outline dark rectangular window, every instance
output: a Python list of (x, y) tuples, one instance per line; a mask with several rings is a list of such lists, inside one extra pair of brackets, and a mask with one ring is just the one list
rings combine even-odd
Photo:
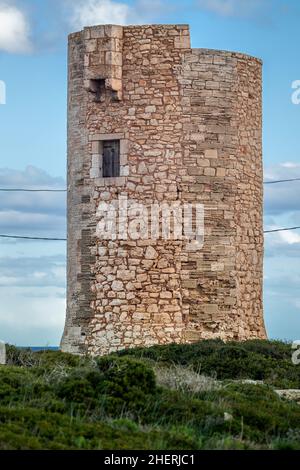
[(91, 79), (90, 82), (89, 91), (94, 94), (94, 101), (96, 102), (100, 102), (104, 100), (105, 98), (105, 79)]
[(108, 140), (103, 142), (103, 177), (120, 177), (120, 140)]

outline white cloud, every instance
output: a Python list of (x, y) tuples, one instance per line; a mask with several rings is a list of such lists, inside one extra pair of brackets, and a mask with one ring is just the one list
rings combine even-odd
[[(66, 256), (65, 252), (66, 246), (64, 242), (36, 242), (16, 240), (0, 240), (0, 338), (6, 341), (20, 345), (58, 345), (62, 334), (65, 314)], [(1, 195), (0, 224), (0, 233), (19, 235), (65, 237), (66, 207), (66, 193), (4, 192)], [(24, 171), (5, 168), (0, 169), (0, 188), (60, 189), (66, 186), (64, 179), (53, 177), (44, 171), (33, 166), (28, 166)]]
[[(66, 192), (2, 192), (1, 197), (0, 220), (0, 233), (4, 234), (23, 235), (42, 236), (64, 238), (66, 229)], [(32, 166), (28, 166), (24, 171), (8, 169), (0, 169), (0, 188), (55, 189), (60, 189), (65, 188), (65, 181), (61, 178), (56, 178), (51, 176), (42, 170)]]
[(284, 162), (286, 163), (282, 163), (280, 166), (284, 168), (293, 169), (300, 169), (300, 164), (295, 163), (291, 162)]
[(72, 26), (77, 29), (80, 29), (86, 26), (90, 26), (100, 24), (115, 24), (122, 25), (128, 23), (130, 12), (131, 14), (131, 8), (126, 4), (110, 0), (78, 0), (70, 2), (73, 12), (71, 19)]
[(44, 288), (44, 296), (35, 297), (35, 292), (18, 287), (9, 287), (9, 296), (7, 287), (0, 287), (1, 302), (0, 311), (0, 335), (1, 339), (12, 344), (27, 346), (57, 346), (61, 338), (64, 324), (66, 303), (63, 296), (59, 297), (56, 289)]
[(287, 231), (283, 232), (279, 232), (281, 240), (289, 245), (299, 244), (300, 242), (300, 237), (299, 233), (291, 231)]
[[(295, 181), (291, 182), (286, 182), (275, 184), (265, 184), (264, 199), (265, 216), (264, 225), (266, 230), (274, 230), (289, 227), (300, 226), (300, 208), (299, 204), (300, 196), (300, 181)], [(270, 233), (265, 236), (265, 254), (266, 258), (285, 258), (289, 260), (288, 265), (293, 258), (299, 260), (300, 254), (300, 230), (293, 230), (274, 233)], [(283, 162), (266, 169), (264, 177), (266, 181), (300, 178), (300, 165), (295, 162)]]
[(18, 8), (10, 4), (6, 1), (0, 1), (0, 49), (10, 53), (27, 53), (31, 51), (32, 47), (30, 39), (30, 28), (29, 23), (24, 13)]
[[(300, 210), (299, 202), (300, 198), (300, 181), (296, 181), (292, 182), (288, 182), (275, 184), (269, 184), (265, 185), (265, 214), (270, 215), (277, 215), (292, 212), (299, 212)], [(280, 164), (269, 168), (265, 170), (265, 174), (264, 176), (266, 181), (291, 179), (300, 178), (300, 166), (298, 163), (290, 162), (284, 162)]]
[(12, 286), (35, 290), (35, 296), (40, 296), (41, 288), (53, 287), (64, 290), (66, 281), (66, 260), (65, 255), (39, 256), (35, 256), (33, 249), (31, 255), (16, 256), (13, 252), (10, 256), (0, 256), (0, 288), (4, 286)]
[(180, 7), (176, 4), (162, 0), (153, 0), (150, 2), (147, 0), (135, 0), (128, 5), (124, 0), (64, 0), (63, 5), (68, 24), (68, 28), (72, 27), (72, 30), (80, 30), (87, 26), (103, 24), (113, 24), (120, 25), (137, 24), (160, 23), (168, 22), (171, 13), (173, 13)]
[(15, 170), (7, 168), (0, 168), (0, 183), (1, 187), (25, 187), (29, 189), (36, 189), (37, 187), (45, 189), (60, 189), (65, 187), (65, 181), (60, 177), (52, 177), (45, 171), (32, 165), (28, 165), (24, 170)]
[(222, 16), (233, 17), (239, 16), (246, 17), (251, 16), (259, 11), (262, 6), (263, 8), (266, 4), (265, 0), (203, 0), (198, 0), (198, 5), (202, 8), (209, 11)]

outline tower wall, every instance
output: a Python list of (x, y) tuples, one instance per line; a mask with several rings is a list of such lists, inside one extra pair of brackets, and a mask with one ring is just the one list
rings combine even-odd
[(192, 341), (196, 339), (217, 337), (240, 340), (265, 336), (262, 306), (263, 228), (262, 220), (263, 184), (261, 132), (262, 128), (261, 61), (243, 54), (199, 49), (193, 49), (184, 54), (182, 74), (181, 78), (183, 98), (184, 145), (182, 178), (180, 183), (182, 187), (182, 201), (201, 201), (205, 207), (205, 239), (203, 249), (195, 253), (186, 253), (186, 259), (182, 266), (182, 278), (183, 304), (189, 319), (186, 330), (186, 339)]
[[(151, 26), (95, 26), (69, 36), (68, 204), (68, 284), (66, 324), (61, 349), (77, 353), (103, 354), (127, 347), (178, 342), (188, 342), (211, 337), (242, 339), (265, 336), (262, 309), (262, 160), (261, 137), (261, 61), (244, 55), (228, 52), (191, 49), (188, 25), (155, 25)], [(205, 223), (204, 245), (202, 249), (190, 251), (185, 240), (153, 238), (150, 233), (142, 239), (102, 239), (99, 234), (99, 204), (117, 202), (121, 196), (139, 202), (150, 211), (154, 203), (199, 203), (204, 205)], [(101, 146), (105, 140), (120, 140), (120, 177), (103, 179), (101, 171)]]

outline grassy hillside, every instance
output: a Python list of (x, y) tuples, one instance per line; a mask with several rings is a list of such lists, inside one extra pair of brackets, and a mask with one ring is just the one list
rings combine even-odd
[(280, 397), (274, 392), (276, 388), (300, 389), (300, 366), (293, 365), (291, 359), (291, 345), (279, 342), (253, 341), (242, 343), (224, 343), (220, 341), (203, 341), (193, 345), (173, 345), (123, 351), (118, 354), (94, 359), (78, 357), (52, 351), (32, 353), (12, 347), (8, 348), (8, 365), (0, 367), (0, 449), (149, 449), (154, 450), (177, 449), (300, 449), (300, 405)]

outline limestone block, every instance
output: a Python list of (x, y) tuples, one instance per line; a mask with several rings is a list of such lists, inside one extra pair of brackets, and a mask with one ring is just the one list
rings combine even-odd
[(123, 282), (121, 281), (114, 280), (111, 286), (111, 287), (113, 291), (122, 291), (124, 289)]
[(218, 158), (218, 150), (216, 149), (207, 149), (209, 150), (205, 150), (205, 158)]
[(149, 246), (146, 250), (145, 255), (145, 259), (148, 260), (152, 260), (157, 258), (158, 256), (158, 254), (156, 250), (151, 246)]
[(225, 177), (226, 173), (226, 170), (223, 168), (217, 168), (216, 176), (219, 177)]
[(120, 66), (122, 66), (122, 53), (118, 52), (108, 51), (105, 55), (105, 63), (109, 65)]
[(185, 35), (180, 35), (182, 36), (176, 36), (174, 39), (174, 47), (180, 49), (189, 49), (190, 47), (190, 37)]
[(85, 44), (86, 44), (86, 52), (95, 52), (97, 49), (97, 40), (95, 39), (89, 39), (91, 40), (87, 40)]
[(90, 37), (94, 39), (103, 38), (105, 35), (105, 27), (104, 25), (101, 25), (97, 26), (89, 28), (90, 33)]
[(108, 37), (123, 39), (123, 26), (113, 25), (105, 25), (105, 35)]
[(107, 79), (106, 80), (106, 87), (111, 89), (115, 91), (121, 91), (122, 89), (122, 80), (119, 79), (109, 78)]

